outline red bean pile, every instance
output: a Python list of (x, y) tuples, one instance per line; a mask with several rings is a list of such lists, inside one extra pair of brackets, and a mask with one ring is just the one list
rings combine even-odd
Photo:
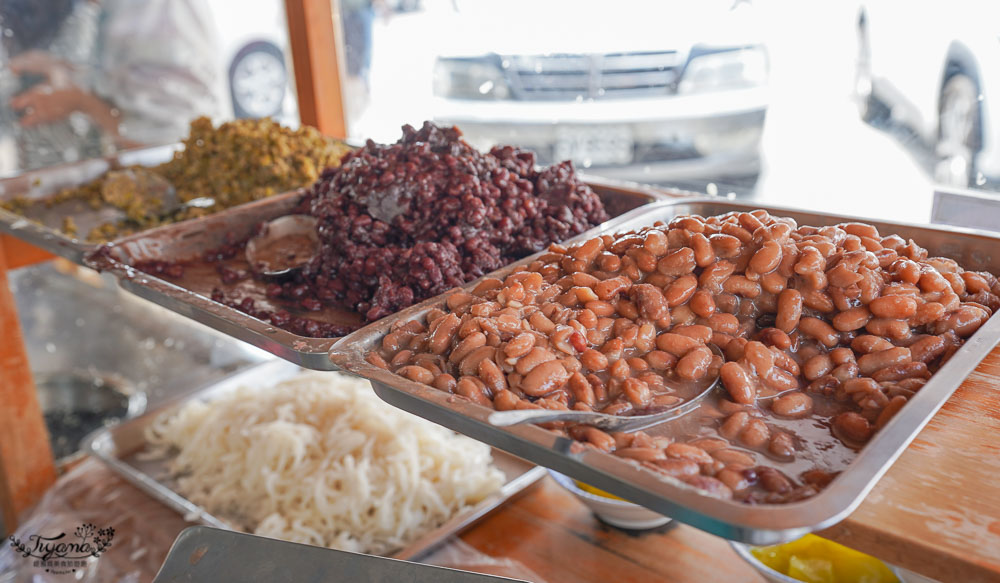
[(534, 154), (506, 146), (481, 154), (462, 140), (458, 128), (441, 128), (427, 122), (419, 131), (405, 125), (402, 138), (392, 146), (368, 142), (366, 146), (345, 156), (340, 167), (328, 169), (308, 193), (305, 206), (319, 221), (320, 255), (307, 269), (302, 280), (270, 288), (269, 296), (289, 300), (348, 305), (372, 321), (471, 280), (556, 242), (580, 233), (608, 218), (599, 197), (577, 178), (569, 161), (536, 171)]
[[(720, 497), (767, 503), (795, 501), (817, 494), (847, 463), (847, 459), (893, 417), (947, 359), (1000, 307), (1000, 283), (991, 273), (966, 271), (950, 258), (932, 257), (919, 245), (860, 222), (813, 228), (760, 210), (712, 217), (685, 216), (633, 232), (598, 237), (567, 248), (556, 244), (527, 266), (501, 279), (485, 278), (470, 292), (458, 290), (447, 296), (445, 309), (432, 309), (423, 321), (397, 322), (368, 361), (409, 378), (499, 410), (530, 408), (595, 410), (629, 415), (675, 404), (686, 398), (684, 387), (720, 375), (726, 393), (678, 423), (645, 432), (608, 434), (591, 426), (548, 424), (549, 428)], [(708, 345), (718, 346), (725, 358), (713, 354)], [(835, 459), (835, 448), (848, 455)]]

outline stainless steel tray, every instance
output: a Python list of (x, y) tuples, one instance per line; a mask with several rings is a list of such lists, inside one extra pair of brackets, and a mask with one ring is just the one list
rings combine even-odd
[[(204, 399), (230, 391), (242, 385), (257, 386), (275, 383), (294, 376), (302, 371), (301, 367), (279, 360), (272, 360), (231, 376), (204, 389), (164, 403), (161, 407), (118, 425), (96, 431), (84, 440), (83, 450), (102, 460), (123, 477), (158, 500), (190, 519), (213, 527), (234, 530), (224, 517), (216, 516), (174, 491), (163, 460), (143, 460), (141, 454), (145, 447), (144, 430), (157, 416), (192, 399)], [(506, 480), (500, 491), (461, 513), (392, 556), (399, 559), (412, 559), (428, 551), (449, 536), (464, 529), (543, 477), (545, 470), (505, 452), (493, 450), (494, 464), (504, 473)]]
[(386, 582), (433, 583), (485, 583), (516, 582), (520, 580), (322, 548), (200, 526), (184, 529), (175, 541), (153, 583), (243, 583), (249, 581), (271, 581)]
[[(0, 179), (0, 201), (6, 202), (17, 197), (25, 197), (31, 200), (39, 200), (55, 194), (64, 189), (83, 185), (99, 177), (110, 170), (136, 165), (154, 166), (170, 160), (181, 144), (125, 150), (112, 156), (59, 165), (32, 171), (6, 178)], [(59, 256), (81, 264), (85, 254), (99, 245), (64, 233), (61, 228), (63, 218), (72, 217), (82, 237), (91, 229), (113, 218), (108, 209), (96, 210), (81, 201), (70, 201), (48, 208), (38, 204), (26, 216), (0, 209), (0, 230)]]
[[(213, 271), (203, 278), (199, 275), (176, 282), (138, 271), (132, 267), (139, 261), (192, 259), (231, 241), (247, 237), (258, 223), (289, 213), (299, 200), (299, 193), (288, 193), (226, 210), (206, 217), (163, 227), (119, 240), (101, 252), (88, 255), (85, 262), (89, 267), (114, 274), (124, 289), (304, 367), (319, 370), (330, 370), (334, 368), (327, 354), (337, 338), (310, 338), (287, 331), (211, 299), (211, 290), (219, 281)], [(635, 208), (669, 197), (661, 192), (636, 186), (621, 186), (614, 182), (588, 178), (590, 184), (603, 200), (611, 216), (618, 216)], [(253, 297), (260, 304), (268, 303), (263, 285), (251, 279), (238, 284), (240, 294)], [(322, 317), (340, 323), (359, 323), (361, 317), (353, 312), (327, 309), (320, 313)], [(312, 313), (296, 315), (316, 316)]]
[[(331, 349), (331, 360), (340, 368), (370, 379), (379, 397), (398, 407), (529, 460), (585, 482), (716, 535), (753, 544), (775, 544), (836, 523), (852, 512), (914, 437), (1000, 339), (1000, 315), (994, 315), (857, 455), (844, 472), (816, 497), (785, 505), (750, 505), (708, 497), (677, 481), (662, 479), (624, 459), (589, 448), (580, 448), (575, 442), (535, 426), (497, 428), (485, 421), (492, 409), (412, 381), (367, 363), (364, 358), (396, 321), (421, 318), (430, 308), (444, 304), (440, 296), (364, 327), (340, 341)], [(969, 269), (1000, 271), (1000, 237), (965, 229), (912, 225), (864, 218), (884, 232), (914, 239), (933, 255), (951, 257)], [(715, 199), (691, 199), (657, 203), (634, 211), (601, 227), (604, 232), (626, 231), (685, 214), (711, 215), (762, 208), (774, 214), (794, 218), (801, 224), (828, 225), (858, 218)], [(532, 260), (528, 258), (492, 274), (501, 276)]]

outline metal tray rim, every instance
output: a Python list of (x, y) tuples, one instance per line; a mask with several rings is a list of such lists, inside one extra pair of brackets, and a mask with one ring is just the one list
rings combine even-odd
[[(120, 476), (132, 484), (179, 513), (187, 520), (230, 531), (235, 531), (232, 526), (161, 482), (149, 474), (125, 462), (118, 456), (113, 442), (116, 433), (130, 430), (133, 426), (172, 410), (186, 402), (230, 390), (228, 385), (242, 378), (277, 370), (282, 375), (293, 372), (294, 365), (279, 359), (272, 359), (232, 373), (200, 389), (168, 400), (156, 408), (145, 412), (139, 416), (108, 427), (98, 429), (85, 437), (81, 445), (82, 451), (100, 460)], [(546, 474), (545, 468), (536, 465), (523, 473), (505, 482), (499, 491), (454, 516), (438, 527), (388, 557), (396, 559), (412, 560), (437, 547), (448, 537), (470, 526), (541, 480)]]
[[(677, 481), (658, 478), (620, 458), (587, 448), (582, 454), (571, 451), (569, 440), (532, 425), (499, 429), (486, 422), (489, 409), (404, 378), (367, 363), (362, 352), (367, 343), (381, 336), (396, 321), (417, 317), (445, 300), (441, 295), (375, 322), (339, 340), (330, 350), (330, 359), (340, 368), (370, 379), (382, 398), (424, 417), (428, 411), (413, 411), (429, 404), (435, 421), (504, 449), (510, 447), (519, 455), (578, 478), (719, 536), (752, 544), (773, 544), (830, 526), (849, 515), (937, 411), (1000, 339), (1000, 314), (995, 314), (955, 355), (866, 446), (828, 487), (812, 498), (789, 504), (752, 506), (736, 502), (710, 498)], [(710, 203), (749, 209), (761, 208), (776, 213), (807, 213), (845, 222), (859, 218), (794, 208), (756, 204), (713, 197), (699, 197), (652, 203), (635, 211), (649, 212), (680, 205)], [(863, 219), (890, 225), (987, 237), (1000, 244), (997, 234), (975, 229), (922, 225), (873, 219)], [(486, 276), (503, 275), (533, 260), (531, 256)], [(610, 221), (610, 231), (632, 221), (631, 212)], [(454, 418), (456, 413), (465, 415), (465, 419)], [(570, 241), (587, 237), (586, 233)], [(474, 287), (474, 281), (463, 288)], [(622, 478), (633, 478), (631, 484)]]
[[(90, 252), (84, 256), (83, 264), (98, 271), (111, 273), (126, 290), (274, 354), (301, 366), (315, 370), (337, 370), (328, 356), (328, 351), (340, 338), (312, 338), (298, 335), (251, 316), (154, 275), (142, 272), (114, 258), (98, 252)], [(588, 183), (599, 187), (641, 195), (647, 200), (641, 205), (590, 229), (570, 240), (590, 236), (607, 228), (616, 221), (642, 212), (652, 206), (670, 198), (669, 192), (645, 187), (638, 188), (603, 178), (592, 180), (588, 176)], [(240, 206), (273, 204), (300, 191), (292, 191)], [(109, 245), (136, 240), (154, 233), (152, 229), (104, 245)], [(167, 225), (156, 229), (171, 229), (175, 225)], [(233, 209), (227, 209), (219, 212), (224, 213)]]
[[(89, 242), (78, 237), (68, 235), (61, 231), (36, 222), (16, 213), (0, 208), (0, 231), (28, 242), (54, 254), (79, 264), (83, 263), (84, 256), (99, 247), (100, 243)], [(161, 151), (171, 156), (183, 145), (179, 142), (174, 143), (136, 147), (121, 150), (111, 155), (72, 162), (67, 162), (0, 177), (0, 195), (4, 194), (6, 185), (19, 181), (38, 181), (45, 175), (88, 166), (105, 166), (105, 172), (114, 168), (133, 164), (128, 160), (145, 154), (153, 154)]]

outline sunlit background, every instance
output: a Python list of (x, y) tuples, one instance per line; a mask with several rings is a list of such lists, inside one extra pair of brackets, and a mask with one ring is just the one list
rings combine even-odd
[[(510, 1), (502, 4), (471, 0), (340, 0), (337, 4), (343, 43), (341, 58), (346, 113), (351, 140), (395, 141), (404, 123), (417, 125), (426, 119), (459, 126), (477, 148), (505, 142), (535, 151), (541, 163), (569, 158), (586, 173), (785, 205), (918, 222), (931, 220), (936, 185), (993, 193), (1000, 177), (1000, 7), (987, 2), (914, 3), (891, 0), (809, 3), (775, 0), (629, 0), (613, 3), (590, 0)], [(215, 118), (274, 116), (291, 125), (298, 121), (281, 0), (212, 0), (202, 12), (175, 0), (167, 18), (178, 31), (203, 26), (214, 34), (212, 58), (191, 67), (212, 67), (215, 103), (210, 112)], [(19, 111), (1, 108), (0, 173), (8, 175), (33, 164), (19, 141)], [(5, 67), (0, 80), (0, 94), (7, 103), (27, 83)], [(105, 54), (96, 51), (80, 64), (106, 74)], [(74, 3), (113, 10), (116, 1)], [(81, 157), (77, 148), (56, 149), (69, 160)], [(166, 131), (158, 141), (177, 139)], [(980, 201), (989, 209), (992, 193)]]

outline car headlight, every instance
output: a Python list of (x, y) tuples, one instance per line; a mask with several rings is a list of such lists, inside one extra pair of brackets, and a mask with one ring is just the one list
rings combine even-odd
[(486, 59), (450, 58), (438, 58), (435, 64), (434, 77), (434, 94), (439, 97), (459, 99), (497, 100), (510, 98), (510, 89), (499, 67)]
[(699, 54), (690, 59), (685, 69), (678, 87), (678, 93), (686, 94), (753, 87), (765, 84), (768, 76), (768, 64), (766, 52), (760, 47), (747, 47)]

